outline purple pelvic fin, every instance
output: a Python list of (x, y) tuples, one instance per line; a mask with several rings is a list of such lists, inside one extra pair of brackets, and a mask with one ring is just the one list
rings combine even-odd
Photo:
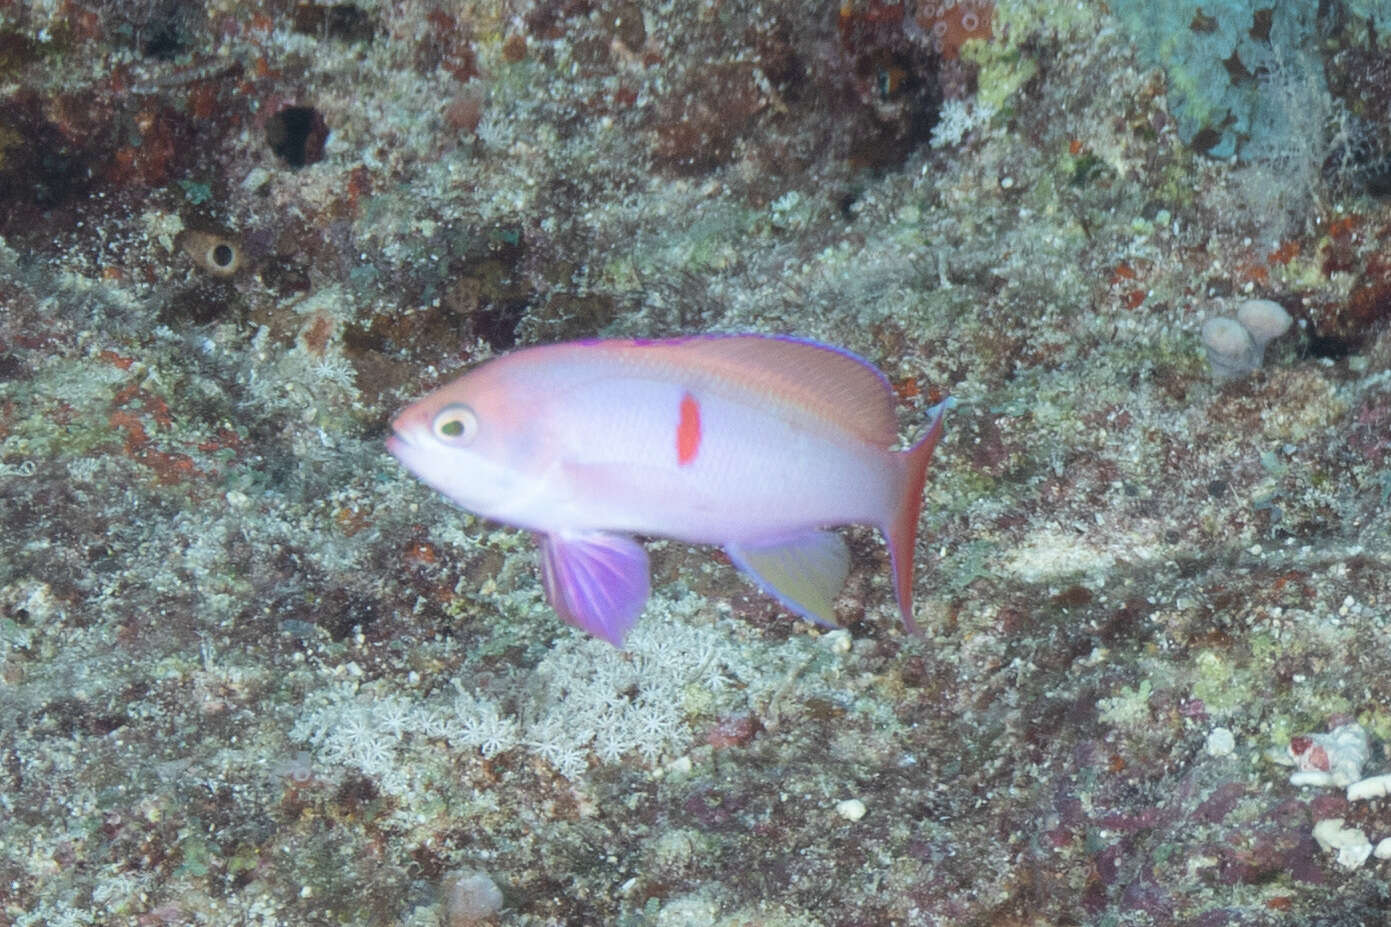
[(543, 583), (547, 600), (562, 618), (578, 627), (620, 648), (627, 633), (643, 611), (650, 589), (648, 558), (643, 547), (631, 538), (618, 534), (589, 533), (580, 535), (538, 535)]

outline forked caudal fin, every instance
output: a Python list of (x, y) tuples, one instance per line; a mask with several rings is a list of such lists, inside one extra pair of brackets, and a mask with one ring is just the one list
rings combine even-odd
[(927, 433), (911, 448), (900, 453), (904, 456), (907, 471), (902, 494), (891, 517), (890, 523), (882, 528), (886, 538), (893, 570), (896, 596), (904, 623), (909, 632), (916, 635), (921, 633), (913, 617), (912, 596), (915, 542), (928, 466), (935, 448), (944, 431), (944, 417), (947, 410), (956, 404), (949, 396), (931, 409), (933, 417)]

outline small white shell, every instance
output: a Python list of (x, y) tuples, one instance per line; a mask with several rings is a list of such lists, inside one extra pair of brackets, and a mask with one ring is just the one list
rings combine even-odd
[(822, 644), (833, 653), (841, 654), (849, 652), (852, 648), (853, 642), (850, 632), (842, 627), (827, 633), (822, 640)]
[(1367, 800), (1391, 795), (1391, 774), (1382, 774), (1357, 781), (1348, 786), (1346, 796), (1349, 801)]
[(1219, 726), (1210, 731), (1206, 740), (1206, 752), (1213, 757), (1220, 757), (1227, 756), (1233, 753), (1235, 748), (1235, 736), (1229, 728)]
[(1336, 784), (1331, 773), (1317, 770), (1302, 770), (1291, 774), (1289, 778), (1290, 784), (1296, 786), (1329, 787)]
[(835, 809), (837, 814), (848, 821), (857, 822), (865, 816), (867, 809), (863, 801), (856, 799), (847, 799), (836, 803)]
[(1327, 852), (1336, 852), (1338, 864), (1348, 869), (1355, 869), (1361, 866), (1371, 854), (1373, 850), (1371, 843), (1363, 832), (1357, 829), (1344, 827), (1342, 818), (1330, 818), (1321, 820), (1315, 823), (1312, 835), (1321, 848)]

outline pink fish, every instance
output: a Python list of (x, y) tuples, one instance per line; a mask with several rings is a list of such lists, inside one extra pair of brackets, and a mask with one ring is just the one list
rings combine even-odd
[(618, 646), (641, 613), (650, 592), (647, 554), (634, 534), (723, 546), (735, 564), (790, 610), (825, 625), (834, 625), (834, 601), (849, 572), (849, 549), (830, 527), (851, 524), (876, 525), (887, 539), (902, 620), (916, 634), (911, 602), (914, 544), (927, 467), (942, 430), (947, 400), (935, 407), (927, 434), (910, 449), (898, 452), (893, 390), (877, 368), (849, 352), (808, 341), (756, 335), (713, 335), (655, 341), (585, 341), (529, 348), (486, 362), (411, 405), (394, 420), (387, 447), (411, 472), (468, 511), (537, 533), (546, 598), (562, 618)]

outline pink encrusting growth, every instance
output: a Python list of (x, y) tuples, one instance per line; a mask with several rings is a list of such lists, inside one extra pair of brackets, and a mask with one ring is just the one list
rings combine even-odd
[(646, 553), (634, 534), (721, 545), (739, 567), (790, 610), (823, 624), (835, 624), (834, 602), (849, 571), (849, 549), (831, 527), (850, 524), (876, 525), (887, 540), (904, 625), (916, 632), (911, 605), (914, 544), (927, 468), (942, 431), (946, 400), (933, 409), (928, 433), (910, 449), (898, 452), (893, 390), (878, 369), (849, 352), (803, 340), (750, 334), (651, 341), (588, 341), (529, 348), (483, 364), (407, 408), (395, 419), (388, 448), (413, 473), (469, 511), (538, 533), (546, 598), (563, 618), (617, 645), (641, 613), (650, 591)]

